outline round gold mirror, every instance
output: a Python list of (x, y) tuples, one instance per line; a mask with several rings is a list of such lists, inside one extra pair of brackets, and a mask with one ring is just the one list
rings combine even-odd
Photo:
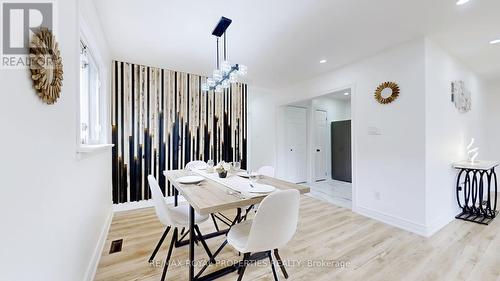
[(400, 89), (398, 85), (396, 83), (392, 82), (386, 82), (384, 83), (383, 83), (376, 89), (375, 94), (375, 98), (379, 103), (384, 104), (388, 104), (392, 102), (398, 98), (399, 97)]
[(56, 102), (60, 95), (63, 77), (63, 70), (62, 59), (60, 55), (60, 51), (57, 43), (51, 31), (46, 28), (40, 28), (33, 36), (30, 46), (30, 65), (31, 77), (33, 81), (34, 87), (39, 97), (47, 104), (53, 104)]

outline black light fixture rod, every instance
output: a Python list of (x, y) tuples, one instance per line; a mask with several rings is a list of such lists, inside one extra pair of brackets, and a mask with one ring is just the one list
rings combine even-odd
[(216, 60), (216, 64), (218, 70), (219, 68), (219, 37), (217, 37), (217, 45)]
[(227, 59), (226, 46), (226, 32), (224, 32), (224, 61), (228, 60)]

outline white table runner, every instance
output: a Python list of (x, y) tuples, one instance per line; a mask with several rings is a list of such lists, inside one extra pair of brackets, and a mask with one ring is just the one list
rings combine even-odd
[(240, 193), (247, 198), (259, 197), (267, 195), (269, 193), (250, 193), (251, 187), (250, 188), (251, 180), (236, 175), (230, 174), (225, 178), (220, 178), (216, 172), (212, 173), (209, 173), (205, 170), (194, 170), (192, 171), (208, 179), (212, 180), (225, 186), (230, 189)]

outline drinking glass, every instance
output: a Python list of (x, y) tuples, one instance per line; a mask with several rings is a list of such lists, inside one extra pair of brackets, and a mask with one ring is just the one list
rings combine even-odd
[(214, 169), (214, 161), (212, 160), (208, 160), (207, 163), (208, 167), (207, 172), (212, 173)]
[(241, 168), (241, 163), (238, 161), (236, 161), (231, 164), (233, 164), (233, 168), (235, 172), (239, 172)]
[(254, 187), (257, 182), (259, 178), (259, 176), (256, 172), (252, 171), (249, 171), (249, 180), (250, 180), (252, 184), (251, 183), (251, 187)]

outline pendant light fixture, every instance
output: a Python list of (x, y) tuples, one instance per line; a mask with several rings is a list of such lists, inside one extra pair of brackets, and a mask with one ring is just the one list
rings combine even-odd
[[(238, 82), (238, 78), (247, 74), (247, 68), (245, 65), (237, 64), (232, 65), (227, 59), (227, 52), (226, 45), (227, 47), (226, 31), (230, 24), (231, 24), (232, 20), (224, 17), (222, 17), (213, 31), (212, 35), (216, 37), (216, 68), (213, 72), (212, 77), (208, 78), (206, 82), (202, 84), (202, 91), (215, 91), (216, 93), (220, 93), (225, 89), (229, 88), (231, 83), (235, 83)], [(223, 60), (224, 61), (220, 62), (219, 50), (219, 43), (222, 36), (223, 38)]]

